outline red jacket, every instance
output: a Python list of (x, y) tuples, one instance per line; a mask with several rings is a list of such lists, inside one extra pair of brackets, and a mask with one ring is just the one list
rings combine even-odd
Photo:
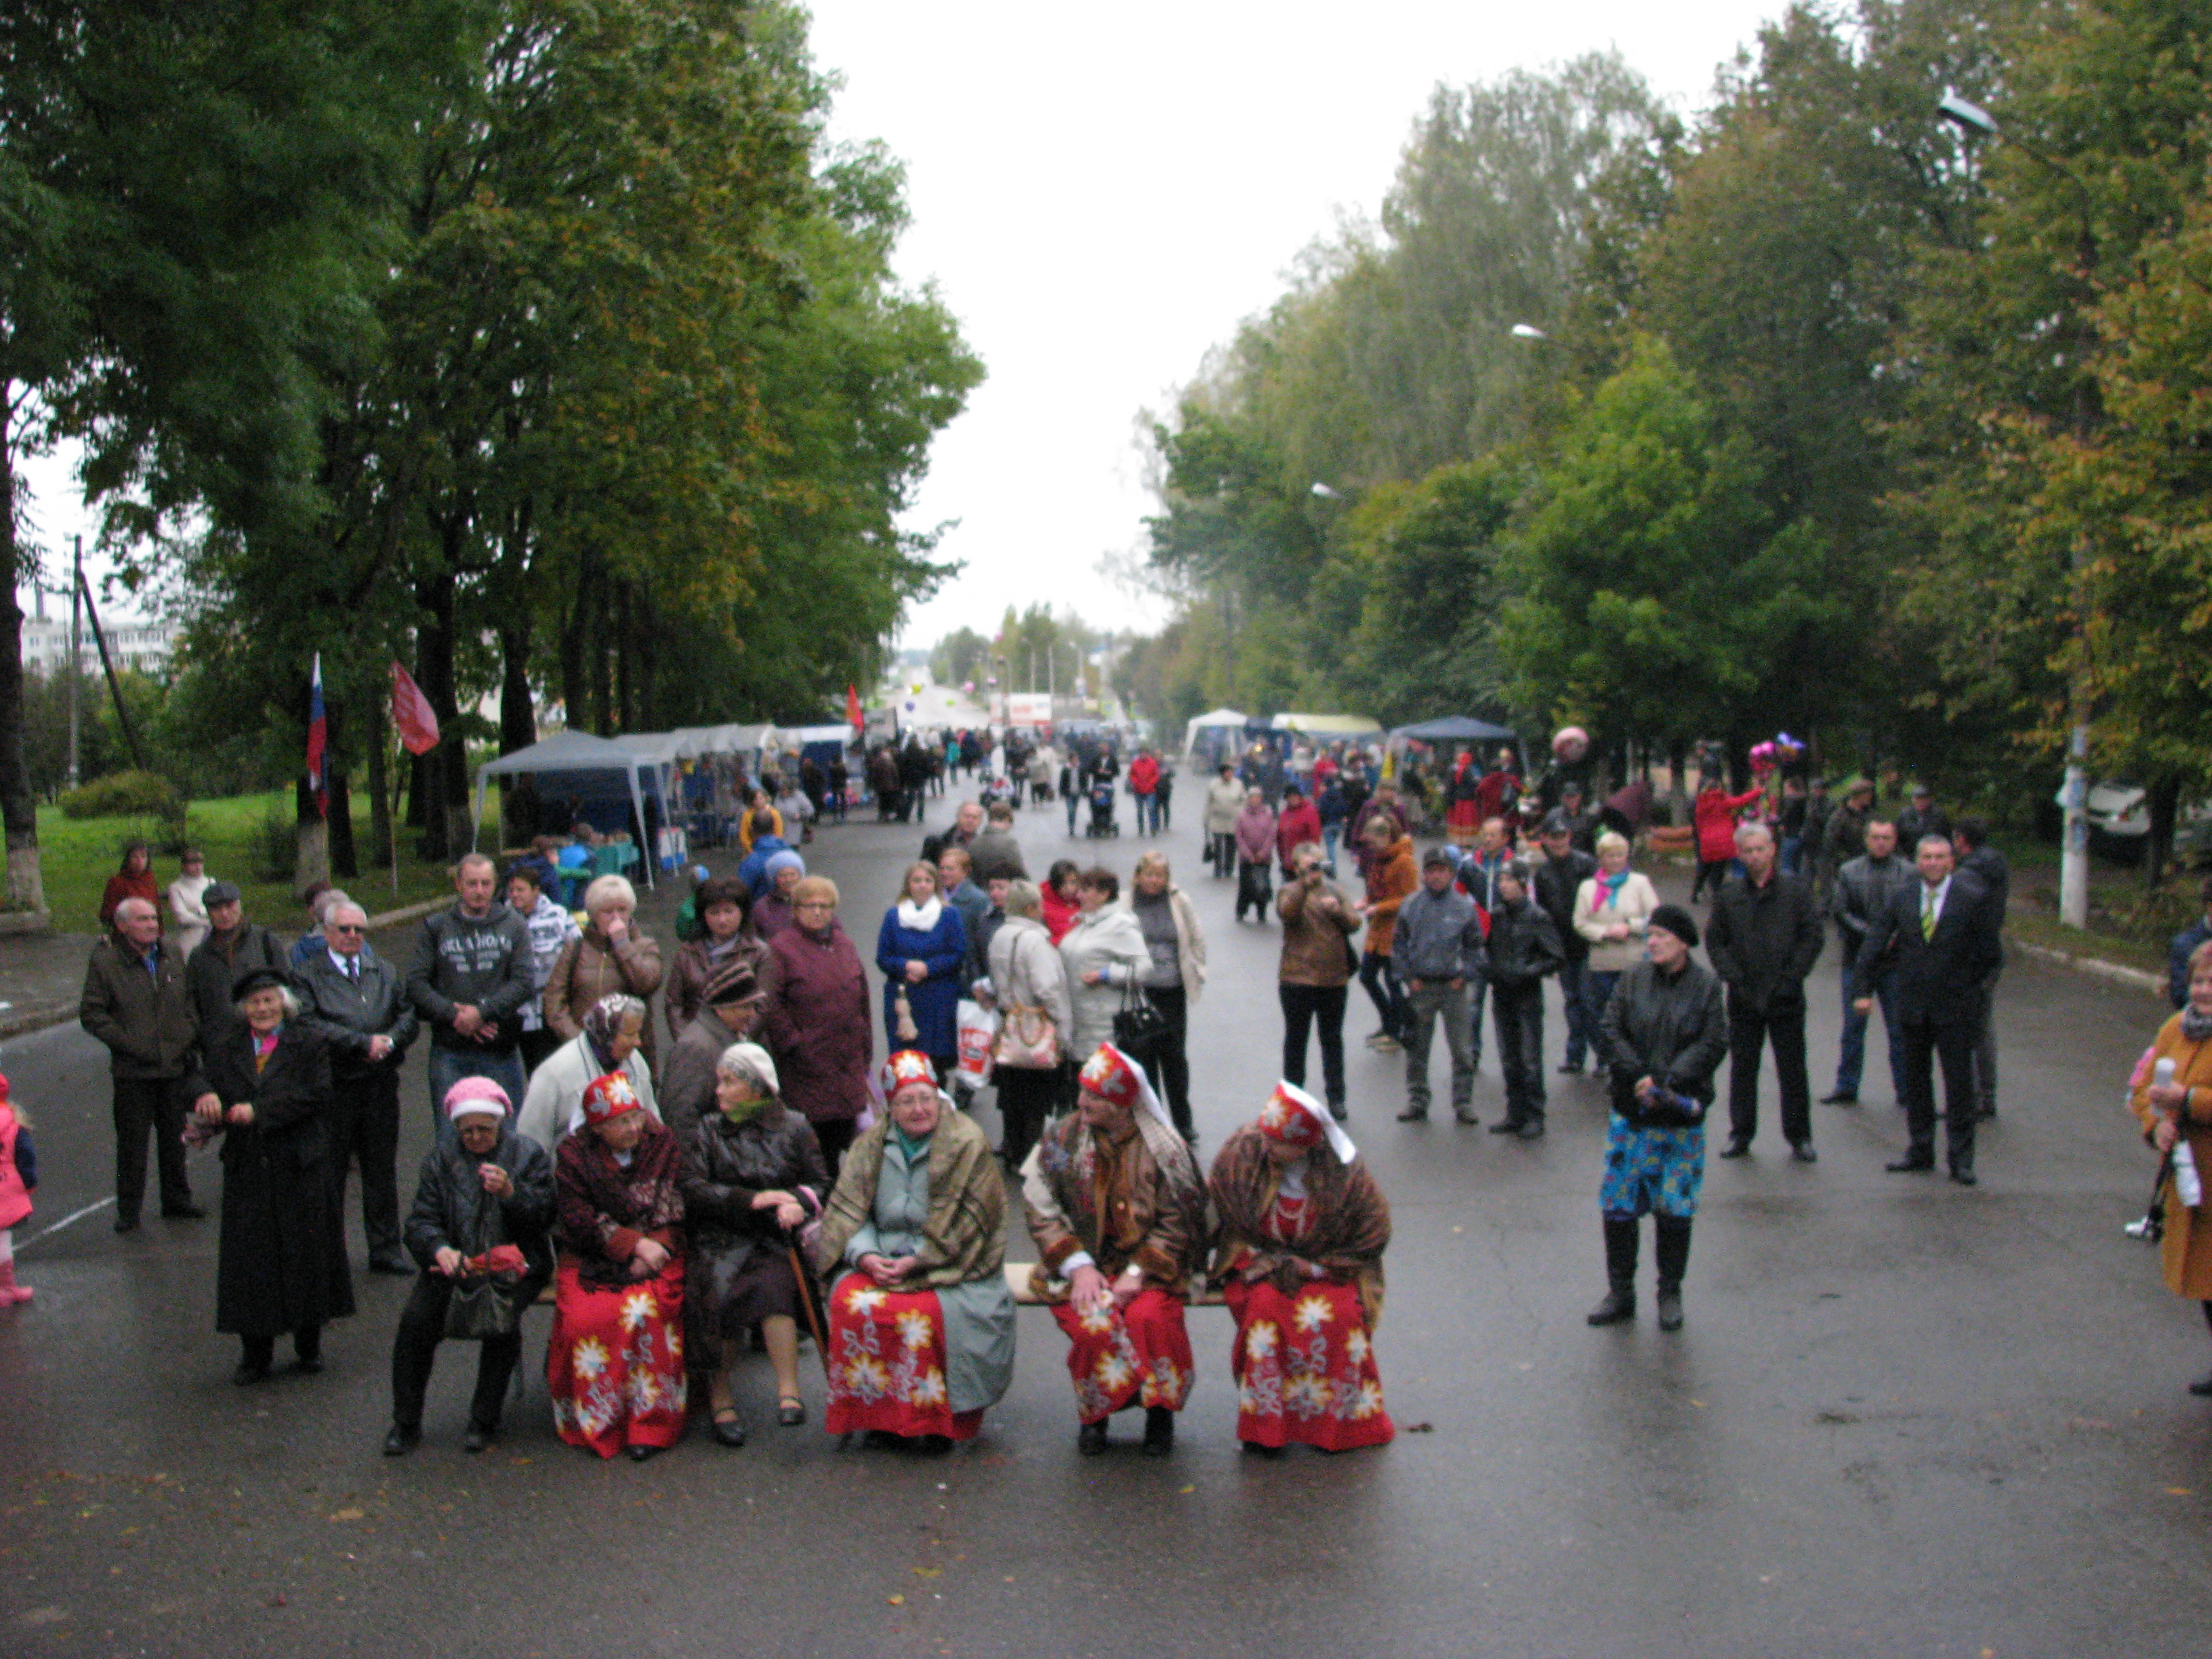
[(1698, 797), (1692, 809), (1699, 860), (1705, 863), (1723, 862), (1735, 857), (1735, 834), (1738, 812), (1760, 798), (1765, 791), (1757, 785), (1740, 796), (1728, 797), (1717, 787), (1705, 790)]
[(1282, 867), (1286, 872), (1290, 871), (1291, 854), (1297, 847), (1308, 843), (1323, 844), (1323, 833), (1317, 809), (1311, 801), (1302, 799), (1296, 806), (1285, 805), (1279, 814), (1277, 827), (1278, 856)]
[(1155, 758), (1148, 755), (1140, 755), (1128, 768), (1128, 784), (1131, 793), (1135, 795), (1148, 795), (1155, 793), (1160, 776), (1160, 765)]

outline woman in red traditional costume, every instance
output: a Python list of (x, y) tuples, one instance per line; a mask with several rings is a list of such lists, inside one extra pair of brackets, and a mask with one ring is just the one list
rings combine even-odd
[(836, 1435), (863, 1431), (872, 1445), (917, 1441), (935, 1450), (977, 1434), (985, 1409), (1002, 1396), (1012, 1376), (1015, 1307), (1004, 1275), (1004, 1186), (988, 1136), (949, 1103), (937, 1086), (934, 1064), (926, 1054), (902, 1050), (890, 1056), (881, 1073), (889, 1113), (853, 1142), (828, 1202), (816, 1261), (826, 1273), (846, 1267), (829, 1295), (827, 1429)]
[(1256, 1121), (1231, 1135), (1214, 1161), (1210, 1184), (1221, 1228), (1213, 1271), (1237, 1322), (1231, 1363), (1238, 1388), (1237, 1436), (1249, 1451), (1274, 1456), (1292, 1442), (1333, 1452), (1387, 1443), (1395, 1431), (1385, 1408), (1372, 1340), (1383, 1299), (1382, 1255), (1391, 1234), (1388, 1204), (1346, 1133), (1316, 1098), (1285, 1082), (1279, 1085)]
[(647, 1113), (629, 1076), (617, 1072), (594, 1080), (582, 1096), (583, 1127), (561, 1139), (556, 1154), (556, 1304), (547, 1363), (556, 1430), (566, 1442), (610, 1458), (626, 1448), (632, 1461), (643, 1462), (680, 1439), (686, 1415), (686, 1376), (682, 1338), (684, 1275), (678, 1230), (684, 1217), (678, 1145), (672, 1133)]

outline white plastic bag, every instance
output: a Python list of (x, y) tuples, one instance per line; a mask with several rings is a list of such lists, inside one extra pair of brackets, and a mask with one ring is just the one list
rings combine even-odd
[(971, 1092), (981, 1088), (989, 1080), (998, 1026), (997, 1015), (981, 1003), (963, 998), (958, 1004), (957, 1017), (957, 1061), (954, 1077), (959, 1086)]

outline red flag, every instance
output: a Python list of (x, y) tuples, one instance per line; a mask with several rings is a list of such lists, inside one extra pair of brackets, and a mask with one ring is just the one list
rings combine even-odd
[(864, 726), (864, 714), (861, 702), (855, 685), (848, 683), (846, 703), (847, 720), (857, 732)]
[(438, 721), (431, 704), (404, 666), (395, 659), (392, 665), (393, 690), (392, 710), (393, 725), (404, 747), (412, 754), (420, 756), (436, 747), (441, 739)]

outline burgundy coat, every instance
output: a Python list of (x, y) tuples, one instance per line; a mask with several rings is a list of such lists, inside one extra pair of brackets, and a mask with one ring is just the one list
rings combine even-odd
[(873, 1052), (866, 975), (857, 951), (842, 926), (833, 921), (826, 936), (815, 935), (795, 925), (776, 934), (768, 944), (780, 971), (766, 1006), (766, 1036), (777, 1067), (782, 1100), (812, 1122), (852, 1120), (868, 1105), (868, 1072)]

